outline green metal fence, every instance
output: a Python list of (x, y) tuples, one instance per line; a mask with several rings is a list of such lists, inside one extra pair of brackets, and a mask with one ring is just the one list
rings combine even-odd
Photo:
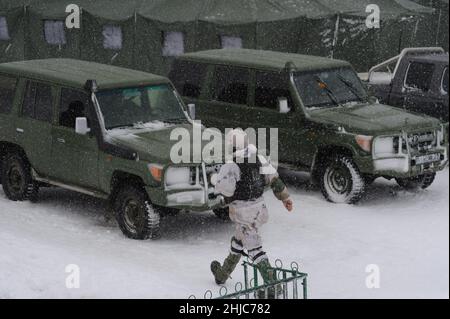
[[(270, 269), (274, 272), (276, 279), (269, 283), (265, 284), (258, 271), (257, 267), (250, 262), (246, 261), (242, 264), (244, 273), (244, 284), (237, 282), (234, 288), (234, 292), (230, 292), (224, 285), (219, 289), (219, 296), (214, 299), (307, 299), (308, 295), (308, 282), (307, 280), (308, 274), (299, 271), (299, 267), (296, 262), (292, 262), (289, 269), (284, 269), (281, 261), (277, 260), (274, 267)], [(213, 292), (209, 290), (204, 295), (204, 299), (213, 299)], [(193, 295), (189, 298), (195, 298)]]

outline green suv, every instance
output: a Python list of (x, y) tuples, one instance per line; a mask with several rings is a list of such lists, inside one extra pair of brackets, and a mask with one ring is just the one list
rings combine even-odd
[(204, 211), (220, 206), (216, 199), (210, 199), (212, 190), (208, 183), (208, 174), (212, 173), (205, 164), (172, 164), (170, 153), (172, 146), (170, 139), (171, 131), (177, 127), (192, 131), (193, 126), (180, 97), (168, 79), (143, 72), (94, 63), (68, 59), (46, 59), (0, 64), (0, 141), (1, 181), (6, 196), (13, 201), (35, 200), (40, 187), (56, 186), (110, 200), (121, 229), (126, 236), (135, 239), (156, 238), (159, 234), (160, 215), (184, 209)]
[(338, 203), (356, 203), (370, 184), (376, 177), (395, 178), (400, 185), (406, 188), (426, 188), (433, 182), (436, 172), (442, 170), (448, 163), (448, 141), (447, 130), (437, 120), (381, 104), (374, 98), (370, 97), (351, 65), (347, 62), (318, 57), (267, 51), (240, 49), (225, 49), (189, 53), (181, 56), (174, 62), (169, 77), (186, 102), (195, 105), (197, 116), (206, 126), (220, 129), (240, 127), (244, 128), (278, 128), (278, 158), (280, 166), (310, 172), (314, 183), (319, 184), (326, 199)]

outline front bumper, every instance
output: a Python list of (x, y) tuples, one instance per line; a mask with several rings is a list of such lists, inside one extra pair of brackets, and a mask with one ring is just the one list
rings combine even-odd
[(198, 169), (200, 177), (194, 185), (180, 185), (180, 187), (175, 186), (169, 187), (164, 186), (156, 187), (146, 186), (145, 189), (152, 203), (159, 206), (179, 209), (183, 209), (195, 211), (204, 211), (222, 207), (223, 206), (219, 198), (211, 196), (214, 192), (214, 188), (209, 185), (206, 168), (203, 163)]
[[(428, 152), (424, 154), (418, 153), (399, 154), (391, 157), (379, 158), (373, 158), (372, 156), (368, 156), (357, 158), (355, 161), (362, 173), (377, 176), (381, 176), (393, 178), (406, 178), (413, 177), (427, 173), (434, 173), (443, 170), (448, 164), (448, 149), (443, 147)], [(418, 157), (432, 154), (439, 154), (439, 160), (424, 164), (417, 164), (416, 160)]]

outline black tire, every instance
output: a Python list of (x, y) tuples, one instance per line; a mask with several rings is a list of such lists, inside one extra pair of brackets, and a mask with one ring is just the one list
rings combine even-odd
[(114, 209), (117, 221), (122, 232), (129, 238), (139, 240), (150, 239), (158, 239), (160, 236), (160, 213), (151, 203), (146, 193), (142, 187), (131, 185), (126, 185), (118, 193), (114, 205)]
[(425, 189), (432, 185), (435, 179), (436, 173), (429, 173), (425, 174), (410, 178), (396, 178), (397, 183), (404, 189), (413, 191), (416, 190)]
[(19, 154), (15, 153), (9, 153), (4, 158), (1, 166), (1, 177), (3, 189), (6, 196), (13, 201), (26, 201), (24, 200), (36, 201), (37, 199), (39, 187), (37, 182), (33, 181), (31, 171), (31, 167), (26, 158)]
[(366, 180), (350, 157), (343, 155), (336, 155), (324, 165), (320, 175), (320, 185), (322, 193), (327, 200), (334, 203), (340, 203), (355, 204), (361, 199), (366, 190), (367, 186)]
[(220, 219), (225, 221), (229, 221), (230, 220), (229, 213), (229, 208), (227, 207), (223, 208), (214, 209), (213, 211), (216, 216)]

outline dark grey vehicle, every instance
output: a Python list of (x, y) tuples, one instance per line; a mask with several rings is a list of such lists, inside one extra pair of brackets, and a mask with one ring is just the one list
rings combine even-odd
[(448, 73), (449, 55), (441, 48), (412, 48), (403, 50), (400, 55), (382, 63), (374, 67), (369, 71), (368, 78), (369, 87), (372, 93), (379, 99), (381, 103), (402, 108), (409, 111), (425, 114), (437, 118), (446, 123), (449, 123), (449, 102), (448, 95), (449, 77)]

